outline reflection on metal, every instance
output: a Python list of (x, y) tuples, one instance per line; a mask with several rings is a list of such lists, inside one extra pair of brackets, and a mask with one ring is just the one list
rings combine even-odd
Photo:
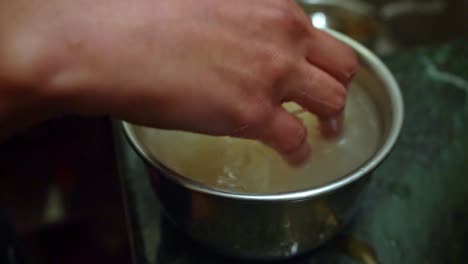
[(374, 7), (366, 2), (354, 0), (297, 0), (297, 1), (309, 17), (314, 27), (321, 29), (333, 29), (351, 37), (356, 40), (373, 49), (374, 43), (380, 28)]
[(368, 244), (362, 241), (356, 239), (352, 237), (343, 237), (343, 239), (338, 242), (340, 250), (347, 255), (363, 264), (379, 264), (380, 262), (374, 249)]
[(332, 209), (327, 201), (323, 199), (321, 199), (312, 205), (312, 211), (316, 214), (322, 216), (322, 220), (326, 227), (325, 231), (326, 230), (331, 230), (335, 231), (341, 229), (341, 224), (339, 219), (340, 219), (336, 214), (336, 212)]
[(327, 27), (327, 18), (325, 14), (321, 12), (317, 12), (311, 15), (312, 24), (314, 25), (314, 27), (322, 29)]
[(358, 0), (298, 0), (298, 2), (307, 5), (316, 5), (330, 7), (339, 7), (344, 9), (349, 10), (354, 13), (356, 13), (364, 15), (368, 15), (374, 13), (375, 11), (374, 7), (368, 3), (364, 1)]

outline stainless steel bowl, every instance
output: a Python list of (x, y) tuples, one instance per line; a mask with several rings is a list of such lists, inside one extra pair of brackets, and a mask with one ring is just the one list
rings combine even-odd
[(286, 193), (262, 195), (228, 192), (198, 183), (176, 173), (148, 155), (145, 147), (138, 139), (138, 129), (131, 124), (123, 122), (123, 127), (130, 143), (147, 164), (155, 192), (161, 203), (166, 215), (182, 230), (198, 241), (228, 255), (244, 258), (263, 259), (277, 259), (294, 256), (315, 248), (336, 235), (352, 216), (359, 203), (359, 199), (373, 170), (380, 164), (389, 153), (397, 140), (403, 121), (403, 103), (399, 88), (391, 73), (377, 57), (357, 42), (337, 32), (328, 30), (330, 34), (354, 49), (359, 56), (361, 65), (355, 79), (358, 84), (366, 89), (373, 99), (378, 108), (382, 126), (381, 142), (374, 155), (357, 169), (328, 184), (314, 188)]

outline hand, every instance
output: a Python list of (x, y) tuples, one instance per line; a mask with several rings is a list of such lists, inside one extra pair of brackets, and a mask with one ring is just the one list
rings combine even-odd
[(16, 32), (17, 40), (25, 39), (31, 43), (21, 43), (13, 51), (34, 55), (34, 78), (44, 90), (51, 91), (66, 111), (82, 114), (107, 114), (139, 124), (169, 129), (177, 129), (217, 135), (228, 135), (261, 140), (277, 150), (292, 162), (302, 161), (307, 155), (306, 130), (300, 121), (281, 107), (284, 101), (294, 101), (320, 117), (325, 125), (341, 115), (345, 104), (346, 88), (358, 64), (352, 51), (326, 34), (312, 27), (308, 18), (292, 0), (243, 0), (229, 1), (207, 0), (188, 1), (180, 0), (154, 0), (126, 1), (95, 0), (63, 1), (38, 1), (37, 9), (29, 11), (35, 15), (23, 18), (27, 26)]

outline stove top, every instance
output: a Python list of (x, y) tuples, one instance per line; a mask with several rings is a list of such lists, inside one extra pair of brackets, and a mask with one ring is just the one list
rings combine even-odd
[[(468, 68), (466, 41), (459, 41), (444, 45), (417, 49), (393, 55), (385, 60), (394, 73), (402, 89), (406, 107), (406, 120), (399, 142), (391, 155), (374, 173), (357, 214), (341, 236), (324, 247), (308, 254), (285, 262), (289, 264), (334, 263), (390, 263), (424, 263), (429, 264), (452, 263), (465, 263), (468, 258), (468, 187), (466, 183), (468, 168), (468, 138), (465, 133), (468, 129), (468, 94), (467, 90)], [(142, 162), (127, 143), (120, 128), (116, 126), (114, 131), (118, 162), (123, 180), (133, 237), (136, 260), (137, 264), (245, 263), (239, 260), (227, 259), (193, 242), (184, 235), (176, 231), (161, 213), (160, 206), (151, 188), (148, 176)]]

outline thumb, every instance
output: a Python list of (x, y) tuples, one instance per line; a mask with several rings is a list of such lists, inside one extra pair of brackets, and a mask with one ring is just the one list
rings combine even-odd
[(262, 132), (259, 139), (266, 144), (270, 146), (280, 153), (291, 165), (300, 165), (309, 157), (310, 151), (310, 147), (307, 141), (307, 130), (299, 119), (290, 113), (286, 111), (283, 107), (279, 106), (275, 110), (274, 114), (272, 116), (262, 129)]

